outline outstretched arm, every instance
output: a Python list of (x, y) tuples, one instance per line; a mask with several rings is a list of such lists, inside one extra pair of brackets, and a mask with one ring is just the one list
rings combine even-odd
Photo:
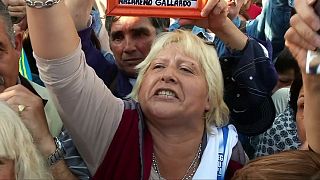
[(63, 0), (61, 0), (60, 3), (56, 4), (49, 8), (43, 8), (39, 9), (27, 7), (28, 24), (31, 41), (35, 54), (45, 59), (54, 59), (64, 57), (72, 53), (77, 47), (79, 43), (79, 39), (72, 19), (65, 5)]
[[(254, 39), (250, 39), (237, 28), (227, 17), (226, 4), (224, 0), (209, 0), (204, 9), (203, 8), (204, 15), (209, 15), (205, 18), (200, 20), (180, 20), (184, 23), (191, 23), (206, 28), (208, 28), (219, 37), (228, 48), (228, 50), (220, 56), (220, 62), (224, 78), (225, 95), (224, 99), (230, 109), (231, 117), (234, 121), (241, 122), (245, 121), (249, 123), (252, 114), (251, 113), (256, 111), (257, 107), (259, 106), (270, 97), (271, 92), (277, 81), (277, 75), (274, 67), (270, 59), (266, 55), (262, 47)], [(253, 132), (238, 131), (245, 134), (258, 134), (264, 129)]]

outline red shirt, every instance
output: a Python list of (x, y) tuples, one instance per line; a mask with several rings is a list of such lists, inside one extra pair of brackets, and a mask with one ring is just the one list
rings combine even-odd
[(251, 5), (247, 11), (247, 12), (250, 17), (250, 19), (254, 19), (262, 12), (262, 8), (258, 6), (255, 4), (251, 4)]

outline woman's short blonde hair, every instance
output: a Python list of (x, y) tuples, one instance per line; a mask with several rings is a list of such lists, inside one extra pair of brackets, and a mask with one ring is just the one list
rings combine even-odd
[(205, 112), (206, 126), (207, 130), (213, 125), (220, 127), (227, 124), (229, 116), (229, 111), (223, 99), (223, 90), (224, 92), (223, 84), (223, 80), (222, 73), (218, 57), (216, 51), (212, 45), (206, 44), (203, 40), (188, 31), (178, 30), (174, 32), (167, 32), (160, 34), (153, 44), (149, 54), (144, 61), (137, 65), (138, 75), (136, 83), (130, 95), (128, 96), (138, 101), (139, 101), (138, 95), (144, 76), (152, 61), (156, 58), (160, 51), (168, 45), (173, 43), (178, 44), (183, 53), (188, 56), (199, 61), (207, 83), (208, 93), (210, 106), (210, 110), (207, 112)]
[(17, 114), (4, 102), (0, 100), (0, 157), (15, 161), (14, 162), (15, 166), (15, 179), (19, 180), (30, 179), (53, 179), (42, 156), (40, 154), (33, 143), (32, 137), (27, 129)]

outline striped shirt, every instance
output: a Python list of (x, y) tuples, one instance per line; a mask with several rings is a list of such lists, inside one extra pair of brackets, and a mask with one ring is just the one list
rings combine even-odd
[(86, 164), (82, 158), (81, 157), (72, 140), (71, 136), (70, 136), (68, 131), (63, 127), (61, 132), (58, 137), (61, 142), (66, 153), (64, 159), (64, 160), (68, 167), (71, 172), (81, 180), (86, 180), (91, 179), (91, 175)]

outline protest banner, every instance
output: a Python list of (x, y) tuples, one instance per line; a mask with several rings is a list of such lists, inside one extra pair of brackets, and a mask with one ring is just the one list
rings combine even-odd
[(184, 18), (201, 18), (200, 13), (207, 0), (107, 0), (107, 10), (106, 14), (112, 16), (136, 16), (157, 17), (161, 17)]

